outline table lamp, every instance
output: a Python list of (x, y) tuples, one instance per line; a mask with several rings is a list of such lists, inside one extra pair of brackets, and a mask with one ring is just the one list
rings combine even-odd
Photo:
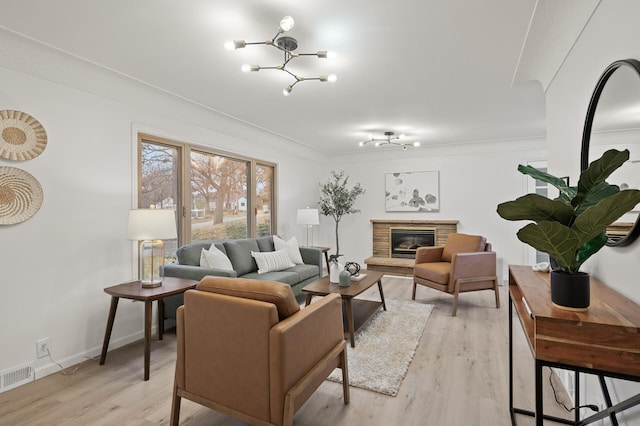
[(309, 230), (315, 225), (319, 225), (319, 216), (318, 209), (312, 209), (307, 207), (306, 209), (297, 209), (297, 224), (301, 225), (306, 227), (306, 246), (309, 246)]
[(162, 285), (162, 278), (160, 275), (160, 266), (164, 264), (164, 239), (177, 239), (177, 233), (175, 213), (173, 210), (155, 209), (138, 209), (129, 211), (128, 228), (128, 239), (136, 241), (140, 241), (139, 252), (139, 278), (143, 288), (157, 287)]

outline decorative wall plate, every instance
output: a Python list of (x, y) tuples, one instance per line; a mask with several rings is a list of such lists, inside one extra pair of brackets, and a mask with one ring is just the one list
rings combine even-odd
[(37, 180), (30, 174), (24, 170), (8, 166), (0, 167), (0, 225), (11, 225), (25, 221), (32, 217), (38, 211), (42, 204), (43, 198), (43, 191), (41, 186)]
[(45, 130), (41, 123), (33, 117), (23, 112), (11, 110), (0, 110), (0, 157), (11, 160), (19, 161), (30, 160), (40, 155), (46, 147), (47, 143), (47, 135)]

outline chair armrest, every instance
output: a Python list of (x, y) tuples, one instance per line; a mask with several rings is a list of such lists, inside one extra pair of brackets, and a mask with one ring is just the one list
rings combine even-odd
[(212, 268), (206, 268), (198, 266), (184, 265), (173, 263), (172, 264), (164, 265), (162, 269), (163, 276), (168, 277), (174, 277), (190, 279), (198, 281), (207, 275), (229, 277), (237, 278), (237, 273), (232, 270), (228, 270)]
[(439, 246), (437, 247), (419, 247), (416, 252), (415, 264), (435, 262), (439, 262), (442, 261), (442, 255), (444, 247)]
[(322, 271), (323, 269), (323, 261), (322, 252), (320, 249), (313, 247), (300, 247), (300, 252), (304, 263), (308, 265), (314, 265), (318, 266), (319, 270)]
[(176, 329), (177, 349), (177, 353), (175, 373), (174, 386), (183, 389), (185, 388), (185, 346), (184, 335), (185, 331), (184, 326), (184, 306), (180, 306), (176, 312)]
[(271, 395), (283, 395), (309, 372), (330, 352), (338, 345), (344, 342), (341, 297), (337, 294), (331, 294), (320, 299), (288, 318), (275, 325), (270, 332), (270, 351)]
[(462, 253), (454, 254), (452, 258), (451, 273), (451, 278), (450, 282), (453, 283), (455, 279), (478, 277), (492, 277), (496, 276), (496, 252), (475, 252), (473, 253)]

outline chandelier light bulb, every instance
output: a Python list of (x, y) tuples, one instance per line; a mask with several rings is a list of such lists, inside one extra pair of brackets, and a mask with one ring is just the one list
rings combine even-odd
[(360, 141), (359, 144), (360, 147), (363, 147), (364, 146), (364, 142), (362, 141)]
[(405, 138), (405, 134), (399, 134), (398, 137), (398, 139), (402, 139)]
[(381, 146), (380, 145), (380, 143), (376, 141), (374, 145), (377, 147)]
[(251, 65), (249, 64), (243, 64), (241, 67), (241, 71), (245, 73), (247, 73), (251, 71)]
[(327, 78), (328, 81), (332, 83), (336, 82), (337, 78), (336, 74), (329, 74)]
[(326, 54), (326, 58), (331, 59), (337, 58), (335, 57), (337, 56), (336, 52), (331, 51), (327, 51)]
[(283, 94), (284, 96), (288, 96), (290, 95), (292, 90), (292, 86), (290, 85), (288, 86), (286, 86), (283, 90)]
[(233, 40), (226, 40), (224, 43), (224, 48), (227, 50), (234, 50), (235, 48), (235, 44)]
[(290, 16), (286, 16), (281, 20), (280, 25), (280, 29), (284, 32), (291, 30), (294, 26), (295, 22), (293, 18)]
[(420, 146), (420, 142), (418, 141), (414, 142), (413, 145), (414, 147), (418, 147)]

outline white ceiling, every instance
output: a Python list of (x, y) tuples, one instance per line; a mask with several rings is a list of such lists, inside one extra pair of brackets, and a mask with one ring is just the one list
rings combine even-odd
[[(372, 132), (380, 134), (386, 130), (406, 133), (409, 141), (419, 140), (423, 146), (448, 144), (545, 136), (544, 95), (540, 84), (533, 82), (511, 85), (536, 0), (394, 0), (307, 1), (209, 0), (170, 1), (166, 0), (22, 0), (3, 3), (0, 26), (226, 114), (299, 143), (326, 152), (347, 153), (376, 147), (359, 148), (357, 143)], [(337, 73), (337, 83), (300, 82), (289, 97), (282, 96), (282, 88), (293, 81), (282, 72), (266, 70), (248, 74), (240, 72), (241, 63), (276, 65), (282, 56), (273, 48), (257, 45), (230, 52), (222, 48), (226, 39), (260, 41), (273, 38), (284, 15), (293, 15), (297, 24), (288, 34), (298, 39), (298, 52), (335, 51), (336, 59), (297, 58), (288, 68), (305, 76)]]

